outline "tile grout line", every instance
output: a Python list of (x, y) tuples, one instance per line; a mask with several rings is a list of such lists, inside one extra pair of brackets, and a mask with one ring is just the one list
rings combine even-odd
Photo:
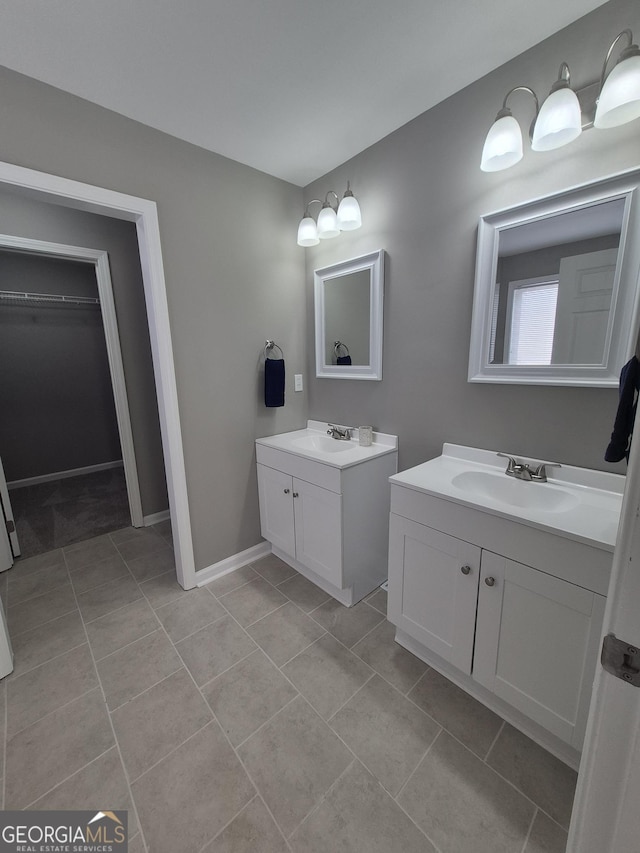
[[(255, 797), (255, 795), (259, 796), (268, 813), (271, 817), (281, 836), (285, 841), (289, 849), (291, 849), (289, 845), (285, 834), (275, 818), (271, 810), (268, 806), (258, 786), (249, 772), (234, 746), (231, 742), (224, 728), (206, 699), (202, 691), (202, 688), (198, 685), (189, 668), (184, 664), (186, 670), (196, 689), (200, 694), (202, 699), (213, 717), (207, 725), (213, 724), (217, 725), (223, 737), (224, 737), (237, 760), (248, 778), (256, 793), (253, 798), (243, 805), (242, 809), (236, 814), (232, 820), (236, 818), (241, 812)], [(253, 649), (251, 653), (245, 656), (235, 663), (239, 663), (244, 660), (252, 654), (261, 648), (256, 644), (256, 649)], [(205, 848), (209, 844), (224, 830), (222, 828), (215, 836), (207, 841), (201, 850)], [(231, 613), (229, 618), (233, 619), (241, 630), (245, 632), (249, 636), (245, 630), (235, 619)], [(184, 745), (190, 738), (187, 738), (177, 749)], [(176, 651), (180, 656), (180, 653), (175, 644), (173, 644)], [(236, 664), (234, 664), (226, 669), (225, 672), (232, 668)], [(171, 643), (171, 638), (167, 635), (167, 636)], [(167, 758), (165, 755), (161, 761)], [(292, 703), (297, 696), (291, 700)], [(223, 673), (219, 673), (221, 676)], [(163, 625), (163, 630), (165, 630)]]
[(293, 836), (311, 816), (318, 811), (332, 791), (346, 775), (350, 770), (358, 761), (357, 757), (354, 757), (343, 771), (338, 776), (319, 800), (293, 829), (287, 838), (292, 838)]
[(526, 849), (532, 833), (533, 827), (540, 809), (536, 808), (532, 816), (526, 836), (522, 847), (520, 853), (526, 853)]
[(61, 658), (66, 654), (79, 648), (87, 642), (84, 640), (70, 647), (64, 651), (57, 654), (49, 658), (31, 666), (23, 672), (13, 675), (15, 668), (6, 678), (6, 683), (9, 684), (14, 683), (24, 676), (43, 666)]
[(109, 752), (116, 748), (115, 742), (113, 745), (109, 747), (90, 761), (65, 777), (35, 799), (25, 806), (24, 806), (22, 810), (28, 810), (41, 799), (45, 797), (89, 767), (98, 761)]
[(482, 760), (485, 763), (489, 766), (488, 761), (489, 757), (505, 727), (506, 723), (504, 719), (500, 717), (501, 721), (502, 721), (497, 733), (489, 747), (486, 754)]
[[(115, 747), (117, 750), (130, 801), (135, 815), (138, 827), (143, 843), (144, 848), (148, 849), (142, 826), (131, 787), (131, 785), (123, 758), (119, 741), (117, 737), (107, 702), (104, 687), (98, 669), (90, 642), (84, 619), (80, 611), (81, 620), (87, 641), (98, 683), (103, 698), (104, 708), (111, 729)], [(80, 610), (77, 600), (77, 597), (74, 589), (74, 596), (76, 599), (76, 604)], [(63, 551), (63, 555), (66, 563), (66, 557)]]
[(391, 797), (395, 803), (416, 827), (422, 832), (432, 845), (437, 853), (441, 853), (440, 849), (424, 830), (420, 827), (416, 820), (409, 813), (399, 801), (400, 796), (426, 759), (435, 744), (445, 730), (442, 726), (434, 738), (415, 768), (409, 775), (399, 790), (395, 797)]
[(44, 714), (24, 727), (13, 732), (9, 740), (13, 739), (14, 737), (30, 728), (30, 727), (39, 723), (59, 711), (69, 706), (78, 700), (87, 696), (91, 693), (100, 688), (100, 683), (97, 678), (97, 683), (91, 688), (76, 696)]
[[(133, 645), (140, 640), (144, 639), (150, 636), (155, 633), (159, 630), (159, 626), (149, 631), (145, 634), (118, 648), (104, 656), (100, 658), (96, 658), (96, 664), (101, 663), (116, 654), (128, 648)], [(110, 613), (105, 615), (111, 615)]]

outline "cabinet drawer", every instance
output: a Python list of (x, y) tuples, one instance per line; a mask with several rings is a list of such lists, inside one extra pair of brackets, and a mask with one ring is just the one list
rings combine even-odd
[(402, 486), (391, 484), (391, 512), (472, 543), (491, 552), (500, 554), (605, 596), (608, 590), (612, 561), (612, 553), (575, 540), (488, 512)]
[(256, 443), (256, 454), (257, 462), (308, 482), (337, 493), (341, 493), (341, 469), (315, 461), (303, 458), (290, 453), (262, 445)]

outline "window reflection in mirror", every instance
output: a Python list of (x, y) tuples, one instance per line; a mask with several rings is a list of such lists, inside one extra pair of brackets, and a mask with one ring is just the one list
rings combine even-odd
[(624, 211), (624, 199), (615, 199), (501, 230), (499, 236), (496, 276), (491, 323), (489, 363), (516, 365), (598, 365), (604, 363), (617, 261)]
[[(325, 363), (329, 365), (370, 365), (370, 331), (369, 327), (370, 309), (370, 269), (364, 269), (333, 279), (325, 280), (324, 285), (325, 355)], [(340, 357), (349, 361), (338, 361)]]

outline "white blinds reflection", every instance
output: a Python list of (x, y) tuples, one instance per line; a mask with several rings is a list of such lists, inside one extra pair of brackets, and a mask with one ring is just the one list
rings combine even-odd
[(515, 289), (513, 295), (510, 342), (508, 363), (519, 365), (547, 365), (551, 364), (558, 285), (558, 280), (524, 286)]

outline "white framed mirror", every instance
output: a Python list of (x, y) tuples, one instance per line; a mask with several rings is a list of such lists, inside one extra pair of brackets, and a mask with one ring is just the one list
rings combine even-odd
[(379, 250), (371, 253), (314, 271), (315, 334), (316, 342), (316, 376), (323, 378), (382, 380), (383, 309), (384, 293), (384, 250)]
[(640, 278), (640, 170), (634, 170), (482, 217), (479, 224), (468, 381), (472, 382), (617, 387), (622, 366), (635, 352), (637, 339)]

